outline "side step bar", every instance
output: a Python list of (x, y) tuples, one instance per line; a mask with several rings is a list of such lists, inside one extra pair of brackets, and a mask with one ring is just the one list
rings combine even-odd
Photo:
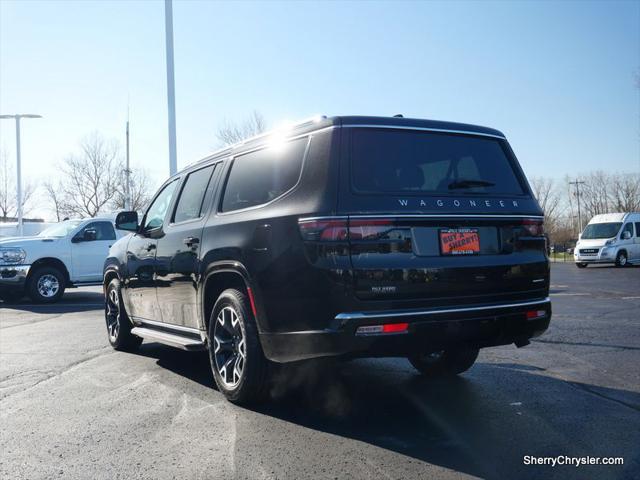
[(201, 340), (154, 329), (142, 327), (134, 327), (131, 331), (132, 334), (150, 340), (189, 351), (196, 351), (205, 350), (206, 346)]

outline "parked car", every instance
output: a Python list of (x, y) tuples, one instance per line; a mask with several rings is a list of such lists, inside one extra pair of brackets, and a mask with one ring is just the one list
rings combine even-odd
[(574, 260), (578, 268), (584, 268), (590, 263), (607, 264), (614, 264), (620, 268), (632, 264), (640, 264), (640, 213), (626, 212), (628, 213), (613, 213), (597, 215), (592, 218), (582, 233), (574, 251)]
[(88, 285), (102, 285), (104, 261), (110, 248), (123, 233), (114, 229), (114, 218), (104, 218), (77, 219), (69, 220), (53, 225), (33, 237), (17, 237), (0, 240), (0, 298), (6, 301), (19, 299), (27, 294), (34, 303), (53, 303), (61, 298), (66, 288)]
[(513, 343), (520, 348), (547, 329), (551, 316), (548, 260), (543, 229), (543, 214), (504, 135), (497, 130), (471, 125), (425, 120), (352, 116), (327, 118), (302, 123), (285, 132), (262, 135), (209, 156), (165, 181), (139, 223), (136, 212), (119, 213), (116, 226), (134, 232), (113, 245), (105, 265), (106, 319), (109, 340), (114, 349), (135, 350), (144, 338), (189, 350), (207, 350), (216, 383), (228, 400), (240, 403), (256, 401), (268, 394), (270, 365), (324, 357), (404, 356), (424, 375), (455, 375), (472, 367), (480, 348)]

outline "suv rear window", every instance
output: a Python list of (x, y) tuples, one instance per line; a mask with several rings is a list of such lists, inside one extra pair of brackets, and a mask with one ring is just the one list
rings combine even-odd
[(280, 196), (295, 186), (300, 176), (304, 154), (308, 139), (301, 138), (279, 145), (275, 145), (253, 152), (239, 156), (233, 161), (225, 189), (221, 211), (225, 212), (247, 208), (269, 202)]
[(524, 191), (506, 151), (499, 139), (467, 135), (411, 131), (368, 129), (353, 129), (351, 150), (352, 186), (356, 192), (371, 193), (461, 194), (466, 192), (476, 194), (480, 193), (495, 194), (522, 195)]

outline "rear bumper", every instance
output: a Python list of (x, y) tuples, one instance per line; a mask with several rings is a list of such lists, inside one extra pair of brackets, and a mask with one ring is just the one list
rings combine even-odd
[[(505, 304), (481, 305), (424, 310), (380, 311), (342, 313), (336, 316), (329, 329), (314, 331), (304, 331), (281, 333), (261, 333), (261, 342), (265, 354), (270, 360), (278, 362), (290, 362), (319, 357), (337, 357), (400, 356), (465, 345), (480, 348), (522, 342), (541, 334), (547, 329), (551, 318), (551, 304), (549, 298)], [(357, 327), (402, 322), (410, 325), (405, 333), (387, 333), (372, 335), (356, 335)], [(526, 312), (531, 310), (544, 311), (544, 316), (527, 320)]]
[(27, 277), (30, 269), (30, 265), (9, 265), (5, 266), (0, 266), (0, 291), (15, 291), (24, 289)]

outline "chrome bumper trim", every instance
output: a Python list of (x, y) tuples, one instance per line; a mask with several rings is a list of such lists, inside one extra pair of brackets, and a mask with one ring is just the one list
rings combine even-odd
[(542, 300), (514, 303), (507, 304), (487, 305), (474, 307), (462, 308), (436, 309), (426, 310), (400, 311), (396, 312), (392, 311), (378, 312), (359, 312), (341, 313), (335, 316), (336, 320), (370, 319), (381, 318), (387, 318), (411, 316), (434, 315), (451, 313), (470, 312), (486, 310), (505, 309), (538, 305), (550, 302), (550, 298), (548, 297)]
[(17, 285), (24, 284), (28, 275), (30, 269), (30, 265), (0, 265), (0, 285)]

